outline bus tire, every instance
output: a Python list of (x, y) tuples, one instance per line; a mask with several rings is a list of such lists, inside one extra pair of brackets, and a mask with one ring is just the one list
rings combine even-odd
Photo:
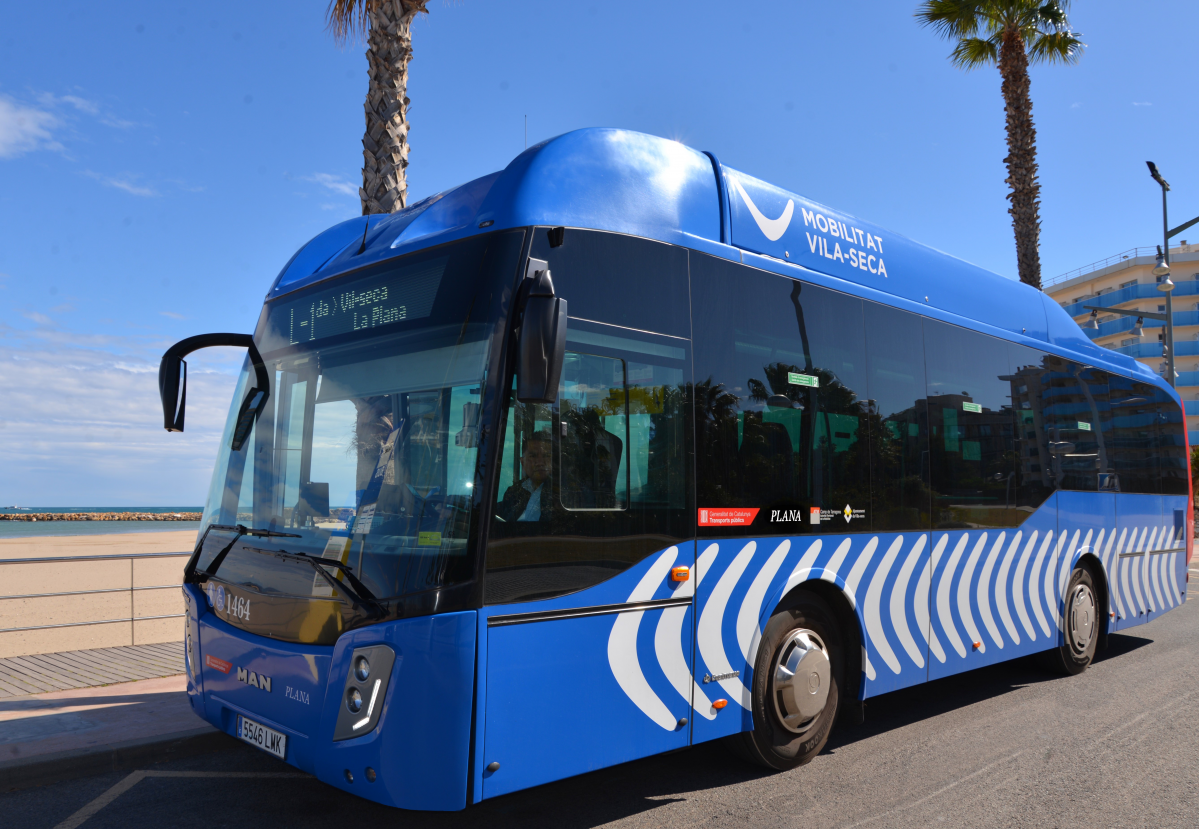
[(732, 735), (728, 742), (733, 752), (747, 761), (776, 770), (788, 770), (811, 761), (824, 748), (836, 718), (844, 674), (844, 649), (833, 611), (823, 599), (811, 592), (800, 590), (783, 601), (768, 621), (761, 640), (754, 666), (752, 697), (753, 730)]
[(1096, 589), (1093, 576), (1087, 567), (1079, 566), (1072, 572), (1069, 584), (1063, 598), (1062, 642), (1058, 647), (1043, 653), (1043, 663), (1053, 672), (1068, 675), (1079, 675), (1089, 666), (1095, 655), (1101, 627)]

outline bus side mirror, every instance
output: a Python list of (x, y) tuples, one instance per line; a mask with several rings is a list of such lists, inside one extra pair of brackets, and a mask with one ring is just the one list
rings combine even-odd
[(517, 399), (523, 403), (553, 403), (556, 399), (564, 359), (567, 322), (567, 300), (555, 296), (550, 270), (536, 270), (528, 286), (518, 346), (518, 376)]
[(164, 428), (170, 432), (183, 432), (186, 398), (186, 362), (179, 357), (167, 354), (160, 363), (159, 384), (164, 416)]
[(255, 371), (255, 386), (249, 389), (242, 403), (232, 439), (232, 448), (236, 451), (240, 449), (258, 414), (264, 406), (269, 393), (269, 375), (251, 336), (245, 334), (215, 333), (186, 338), (168, 349), (160, 362), (159, 385), (164, 417), (164, 428), (171, 432), (183, 432), (186, 398), (186, 363), (183, 358), (195, 350), (215, 346), (229, 346), (246, 348)]

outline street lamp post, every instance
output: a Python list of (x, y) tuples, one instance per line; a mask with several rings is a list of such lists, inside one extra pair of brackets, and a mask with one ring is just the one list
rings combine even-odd
[(1098, 317), (1098, 312), (1137, 318), (1131, 333), (1135, 336), (1139, 337), (1143, 336), (1142, 326), (1145, 318), (1164, 322), (1168, 329), (1171, 325), (1169, 314), (1147, 312), (1138, 310), (1125, 310), (1101, 306), (1083, 305), (1084, 309), (1092, 311), (1090, 318), (1087, 322), (1083, 323), (1082, 327), (1098, 331), (1099, 326)]
[(1169, 240), (1172, 235), (1169, 230), (1167, 211), (1167, 194), (1170, 189), (1168, 182), (1162, 177), (1154, 163), (1150, 161), (1147, 164), (1152, 178), (1160, 185), (1162, 192), (1163, 247), (1159, 251), (1157, 264), (1152, 272), (1159, 280), (1158, 289), (1166, 294), (1166, 321), (1164, 337), (1164, 347), (1167, 366), (1167, 379), (1171, 386), (1175, 386), (1175, 373), (1173, 331), (1172, 292), (1174, 284), (1170, 278), (1169, 255)]

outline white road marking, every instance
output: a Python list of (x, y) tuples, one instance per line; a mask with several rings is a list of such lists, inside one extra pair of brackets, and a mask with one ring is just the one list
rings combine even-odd
[(54, 829), (75, 829), (145, 778), (274, 778), (279, 779), (312, 778), (307, 774), (302, 773), (242, 772), (199, 772), (138, 770), (131, 773), (112, 787), (66, 819), (55, 826)]

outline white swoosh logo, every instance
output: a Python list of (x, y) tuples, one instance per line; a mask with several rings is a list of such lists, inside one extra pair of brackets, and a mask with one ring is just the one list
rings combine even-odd
[(769, 241), (776, 241), (781, 238), (787, 229), (794, 213), (794, 201), (789, 199), (782, 215), (777, 219), (768, 219), (757, 207), (736, 178), (731, 177), (734, 186), (742, 198), (758, 226)]

